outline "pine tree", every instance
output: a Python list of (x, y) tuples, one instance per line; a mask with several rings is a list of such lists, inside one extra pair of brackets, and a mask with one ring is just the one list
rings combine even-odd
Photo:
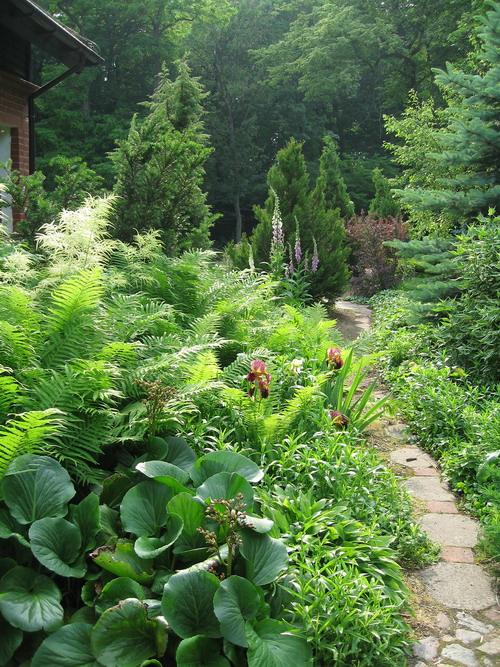
[(348, 249), (344, 223), (338, 207), (328, 208), (324, 202), (334, 189), (329, 182), (327, 168), (329, 164), (328, 160), (321, 162), (319, 175), (314, 189), (310, 189), (310, 180), (303, 153), (301, 143), (292, 138), (287, 146), (278, 152), (275, 164), (271, 168), (268, 174), (269, 195), (264, 207), (254, 209), (259, 222), (252, 236), (252, 245), (254, 258), (260, 265), (269, 261), (273, 215), (276, 195), (279, 201), (285, 239), (289, 244), (293, 246), (298, 223), (303, 249), (311, 254), (315, 239), (318, 248), (319, 264), (317, 272), (311, 276), (313, 293), (331, 298), (341, 293), (347, 282), (349, 275), (347, 264)]
[(400, 214), (400, 208), (392, 194), (389, 181), (379, 168), (375, 168), (372, 173), (372, 178), (375, 190), (375, 194), (370, 204), (368, 212), (370, 216), (379, 218), (396, 217)]
[(184, 62), (177, 63), (178, 75), (174, 81), (170, 79), (166, 67), (160, 72), (158, 85), (150, 100), (143, 105), (149, 110), (144, 119), (134, 116), (127, 139), (120, 142), (112, 155), (116, 173), (115, 193), (118, 197), (114, 220), (116, 232), (122, 239), (130, 240), (137, 230), (153, 228), (160, 229), (167, 251), (173, 253), (184, 247), (207, 247), (209, 243), (209, 231), (214, 218), (206, 202), (206, 195), (202, 190), (205, 172), (205, 163), (211, 151), (203, 130), (203, 101), (205, 94), (197, 79), (191, 77), (188, 65)]
[(256, 263), (268, 262), (270, 253), (272, 220), (275, 204), (275, 195), (277, 195), (280, 205), (285, 238), (290, 239), (294, 237), (297, 221), (304, 227), (306, 221), (309, 217), (309, 175), (302, 150), (302, 144), (292, 138), (285, 148), (278, 151), (275, 162), (269, 170), (267, 179), (269, 194), (264, 207), (255, 207), (254, 210), (258, 223), (252, 236), (253, 253)]
[(331, 136), (327, 135), (323, 140), (324, 145), (320, 161), (320, 170), (314, 193), (319, 205), (327, 209), (339, 209), (341, 217), (346, 218), (350, 218), (354, 213), (354, 205), (350, 198), (341, 170), (341, 162), (335, 141)]
[(448, 126), (437, 134), (441, 150), (428, 156), (440, 164), (454, 166), (457, 172), (435, 184), (435, 188), (407, 190), (402, 192), (403, 199), (411, 205), (438, 211), (451, 208), (460, 217), (469, 217), (478, 211), (487, 212), (488, 207), (496, 205), (500, 198), (500, 185), (498, 181), (500, 158), (500, 2), (493, 2), (491, 10), (481, 20), (483, 28), (479, 34), (482, 45), (477, 59), (483, 71), (473, 74), (455, 69), (448, 63), (446, 71), (436, 70), (436, 80), (452, 101), (448, 109), (449, 119)]

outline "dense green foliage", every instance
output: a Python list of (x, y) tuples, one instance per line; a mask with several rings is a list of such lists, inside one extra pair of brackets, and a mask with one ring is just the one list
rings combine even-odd
[[(81, 210), (66, 212), (58, 222), (46, 227), (38, 239), (39, 254), (30, 256), (20, 245), (2, 244), (1, 268), (5, 281), (0, 297), (1, 404), (0, 453), (3, 494), (0, 525), (3, 577), (0, 581), (0, 614), (13, 666), (34, 655), (34, 664), (49, 665), (60, 647), (74, 647), (75, 655), (64, 655), (69, 666), (82, 659), (104, 665), (138, 665), (155, 655), (160, 664), (203, 664), (203, 659), (238, 665), (243, 651), (250, 665), (266, 665), (270, 649), (299, 665), (316, 664), (405, 665), (410, 636), (403, 615), (408, 600), (399, 563), (423, 564), (434, 554), (412, 519), (411, 503), (392, 474), (364, 441), (363, 431), (383, 407), (372, 398), (373, 387), (362, 390), (365, 362), (334, 346), (339, 336), (322, 306), (289, 305), (274, 296), (274, 284), (266, 274), (225, 270), (207, 253), (189, 252), (176, 259), (164, 256), (156, 234), (137, 235), (132, 245), (108, 238), (109, 200), (89, 200)], [(24, 595), (26, 577), (32, 577), (32, 593)]]
[(320, 161), (318, 179), (311, 189), (310, 178), (300, 143), (292, 139), (287, 146), (278, 152), (276, 159), (268, 174), (269, 195), (264, 207), (256, 207), (255, 214), (259, 222), (255, 228), (251, 238), (254, 260), (261, 265), (270, 261), (276, 196), (279, 202), (285, 245), (289, 247), (289, 260), (293, 262), (297, 227), (299, 228), (302, 246), (312, 255), (314, 243), (316, 243), (319, 259), (318, 267), (311, 279), (313, 292), (331, 297), (340, 294), (346, 285), (348, 277), (347, 258), (349, 251), (347, 246), (344, 222), (340, 211), (350, 211), (352, 205), (348, 197), (343, 179), (338, 168), (338, 158), (334, 142), (327, 136)]
[[(254, 222), (252, 206), (265, 200), (265, 175), (277, 153), (292, 137), (305, 142), (307, 162), (318, 163), (324, 135), (331, 133), (338, 139), (345, 180), (358, 212), (366, 210), (373, 195), (371, 171), (378, 166), (389, 176), (395, 175), (381, 145), (386, 137), (383, 114), (398, 115), (405, 107), (412, 89), (424, 100), (434, 99), (439, 108), (443, 98), (434, 80), (433, 67), (444, 67), (447, 62), (463, 62), (470, 47), (469, 39), (474, 15), (483, 11), (483, 0), (426, 0), (414, 6), (397, 0), (382, 3), (374, 0), (293, 2), (286, 0), (205, 0), (201, 2), (150, 0), (103, 3), (97, 0), (44, 0), (40, 3), (52, 10), (69, 26), (96, 43), (106, 62), (103, 68), (88, 69), (38, 99), (38, 140), (39, 166), (48, 175), (48, 160), (54, 156), (80, 157), (111, 185), (115, 175), (106, 154), (114, 149), (115, 140), (125, 140), (132, 115), (138, 111), (137, 105), (153, 93), (157, 73), (188, 53), (189, 61), (207, 92), (207, 132), (215, 149), (208, 165), (207, 189), (211, 206), (224, 215), (216, 230), (217, 239), (239, 238), (240, 230), (250, 232)], [(45, 82), (62, 69), (44, 58), (36, 62), (36, 73)]]
[[(498, 182), (498, 164), (500, 160), (500, 135), (498, 120), (500, 69), (500, 4), (488, 3), (489, 10), (481, 20), (481, 27), (478, 34), (480, 45), (475, 55), (479, 64), (472, 73), (448, 64), (446, 71), (436, 71), (436, 80), (447, 100), (446, 112), (435, 112), (431, 104), (419, 106), (416, 101), (402, 122), (389, 119), (388, 128), (401, 138), (410, 140), (406, 150), (392, 147), (399, 163), (407, 167), (406, 188), (397, 192), (409, 212), (434, 211), (441, 213), (441, 220), (451, 219), (455, 228), (481, 211), (485, 215), (489, 207), (497, 205), (500, 195), (500, 186)], [(430, 161), (430, 166), (420, 164), (422, 148), (426, 160)], [(424, 121), (420, 128), (414, 125), (420, 120)], [(420, 213), (417, 218), (421, 225), (423, 220)], [(437, 122), (439, 129), (432, 134)]]
[(172, 82), (165, 69), (161, 72), (158, 85), (150, 101), (146, 104), (149, 114), (142, 120), (134, 116), (127, 139), (120, 141), (112, 156), (116, 174), (115, 192), (118, 198), (115, 210), (115, 232), (124, 240), (131, 240), (136, 232), (146, 229), (158, 229), (168, 250), (173, 253), (180, 247), (207, 247), (209, 243), (209, 232), (213, 218), (205, 201), (206, 196), (201, 189), (204, 177), (204, 164), (210, 152), (203, 130), (202, 117), (203, 111), (202, 104), (204, 93), (198, 81), (191, 77), (188, 65), (184, 62), (178, 62), (178, 76)]
[(496, 560), (500, 555), (500, 536), (498, 454), (500, 447), (500, 407), (498, 399), (499, 318), (500, 277), (498, 271), (500, 257), (498, 219), (482, 219), (458, 240), (453, 251), (459, 294), (443, 306), (435, 302), (434, 314), (444, 311), (448, 314), (440, 323), (425, 324), (415, 316), (415, 304), (404, 289), (394, 293), (388, 292), (374, 298), (376, 319), (375, 344), (382, 351), (385, 377), (391, 383), (400, 399), (400, 408), (420, 443), (438, 459), (452, 487), (463, 499), (465, 507), (483, 520), (486, 550)]

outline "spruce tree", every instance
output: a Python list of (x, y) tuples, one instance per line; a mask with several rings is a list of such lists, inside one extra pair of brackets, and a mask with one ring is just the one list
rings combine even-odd
[(412, 309), (414, 320), (419, 321), (425, 319), (438, 319), (444, 316), (449, 312), (452, 298), (459, 293), (459, 284), (457, 280), (457, 265), (453, 255), (453, 243), (451, 239), (445, 239), (425, 237), (424, 239), (413, 239), (409, 241), (394, 240), (385, 242), (385, 246), (395, 249), (406, 277), (401, 287), (409, 294), (413, 304)]
[(327, 135), (323, 140), (324, 145), (320, 161), (320, 170), (315, 189), (315, 196), (318, 202), (320, 197), (323, 197), (322, 204), (325, 209), (339, 209), (340, 216), (344, 218), (350, 218), (354, 213), (354, 205), (350, 198), (341, 170), (341, 162), (335, 141), (331, 136)]
[(180, 61), (176, 79), (171, 80), (165, 67), (160, 74), (158, 85), (150, 100), (144, 104), (148, 111), (144, 119), (134, 115), (127, 139), (120, 142), (112, 155), (116, 173), (115, 193), (118, 197), (114, 217), (115, 229), (120, 238), (130, 240), (136, 231), (152, 228), (161, 230), (167, 251), (173, 253), (184, 247), (207, 247), (209, 243), (209, 230), (214, 218), (206, 202), (206, 195), (202, 190), (205, 173), (205, 163), (211, 151), (203, 130), (203, 109), (202, 104), (205, 94), (197, 79), (191, 76), (188, 65)]
[(375, 168), (372, 173), (372, 178), (375, 191), (374, 197), (371, 202), (368, 212), (370, 216), (379, 218), (396, 217), (400, 214), (400, 207), (392, 195), (389, 181), (384, 175), (380, 168)]
[(470, 217), (479, 211), (487, 212), (488, 208), (497, 204), (500, 199), (500, 185), (498, 180), (500, 155), (500, 2), (493, 2), (491, 10), (481, 19), (482, 29), (479, 34), (481, 45), (477, 60), (481, 68), (480, 73), (467, 73), (448, 64), (445, 71), (436, 70), (436, 81), (443, 88), (451, 102), (448, 109), (449, 121), (446, 128), (437, 133), (440, 150), (428, 157), (440, 164), (456, 167), (456, 172), (436, 184), (434, 188), (406, 190), (401, 193), (404, 201), (413, 206), (439, 211), (450, 209), (456, 212), (459, 218)]

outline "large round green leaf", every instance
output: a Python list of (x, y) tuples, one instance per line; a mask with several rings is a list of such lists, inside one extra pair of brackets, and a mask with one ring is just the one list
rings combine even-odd
[(183, 526), (183, 521), (178, 515), (172, 514), (167, 517), (166, 532), (159, 538), (139, 537), (136, 541), (134, 547), (136, 553), (140, 558), (153, 559), (159, 556), (171, 546), (178, 538), (182, 532)]
[(231, 576), (222, 582), (214, 597), (214, 611), (220, 623), (222, 636), (234, 644), (245, 647), (247, 643), (245, 632), (245, 622), (255, 618), (261, 605), (260, 591), (248, 580), (238, 576)]
[(50, 457), (31, 455), (23, 455), (16, 458), (9, 466), (2, 482), (5, 502), (14, 518), (22, 524), (28, 524), (45, 517), (63, 517), (67, 511), (67, 503), (75, 494), (75, 489), (66, 470), (56, 461)]
[(167, 503), (172, 498), (173, 492), (167, 487), (152, 481), (146, 481), (138, 484), (125, 494), (120, 507), (121, 519), (124, 530), (139, 536), (157, 536), (167, 520)]
[(310, 667), (312, 663), (311, 649), (305, 640), (289, 633), (289, 628), (282, 622), (271, 619), (266, 619), (252, 626), (249, 621), (246, 625), (246, 633), (248, 645), (247, 659), (249, 667), (297, 667)]
[(63, 610), (60, 603), (61, 594), (56, 584), (46, 576), (38, 574), (33, 570), (25, 567), (17, 567), (8, 571), (0, 581), (0, 612), (7, 621), (15, 627), (28, 632), (34, 632), (39, 630), (52, 631), (58, 628), (63, 620)]
[(162, 601), (162, 611), (165, 618), (176, 634), (183, 638), (192, 637), (199, 634), (209, 637), (221, 637), (219, 622), (213, 611), (213, 598), (220, 584), (218, 578), (213, 574), (203, 570), (187, 570), (173, 575), (165, 586)]
[(195, 486), (199, 486), (207, 479), (213, 475), (222, 472), (237, 473), (250, 482), (255, 483), (259, 482), (263, 476), (262, 470), (252, 461), (243, 455), (233, 452), (222, 450), (209, 453), (197, 460), (190, 473)]
[[(94, 652), (100, 662), (107, 667), (137, 667), (141, 662), (157, 655), (157, 633), (158, 625), (157, 621), (148, 619), (146, 606), (138, 600), (128, 599), (104, 612), (92, 630), (91, 643)], [(162, 631), (166, 634), (166, 629)]]
[(221, 653), (221, 645), (219, 641), (201, 636), (196, 636), (183, 640), (179, 645), (176, 654), (176, 661), (177, 667), (230, 667), (230, 663)]
[(106, 584), (103, 588), (95, 604), (96, 611), (101, 614), (108, 609), (116, 605), (123, 600), (130, 598), (134, 598), (142, 601), (145, 597), (144, 590), (140, 584), (128, 577), (117, 577)]
[(99, 504), (99, 497), (94, 493), (90, 493), (77, 505), (70, 505), (70, 516), (71, 520), (80, 530), (82, 541), (82, 551), (86, 552), (95, 548), (96, 544), (96, 536), (101, 528)]
[(45, 639), (36, 652), (31, 663), (31, 667), (100, 667), (100, 663), (96, 659), (91, 647), (91, 636), (92, 626), (85, 623), (72, 623), (61, 628), (56, 632)]
[(97, 565), (119, 577), (129, 577), (141, 584), (145, 585), (151, 583), (154, 577), (154, 572), (152, 566), (154, 561), (139, 558), (134, 550), (133, 544), (125, 540), (119, 540), (114, 547), (105, 546), (98, 549), (91, 554), (94, 561)]
[(30, 546), (25, 534), (26, 528), (24, 527), (18, 522), (14, 518), (6, 508), (0, 506), (0, 539), (6, 539), (13, 538), (15, 539), (24, 546), (28, 548)]
[(170, 463), (188, 472), (191, 468), (196, 459), (196, 453), (189, 447), (184, 439), (179, 437), (171, 437), (163, 438), (155, 437), (150, 439), (148, 446), (148, 454), (151, 459), (160, 459)]
[(288, 562), (287, 550), (284, 543), (265, 534), (259, 534), (248, 529), (242, 530), (242, 542), (240, 548), (241, 555), (245, 558), (246, 564), (246, 576), (255, 584), (260, 586), (268, 584), (274, 581), (282, 571), (286, 569)]
[(201, 501), (197, 500), (187, 493), (180, 493), (170, 500), (167, 507), (169, 513), (179, 516), (183, 522), (183, 529), (178, 539), (174, 548), (175, 553), (180, 554), (195, 549), (206, 547), (206, 541), (197, 529), (202, 527), (205, 520), (205, 508)]
[(248, 509), (253, 505), (253, 489), (246, 479), (236, 473), (221, 472), (214, 475), (207, 479), (202, 485), (197, 488), (197, 496), (205, 501), (209, 500), (224, 499), (230, 500), (235, 498), (240, 493), (243, 497), (243, 501)]
[(188, 491), (185, 485), (190, 479), (189, 474), (184, 470), (168, 462), (159, 460), (138, 463), (135, 468), (146, 476), (170, 488), (176, 493)]
[(0, 616), (0, 666), (4, 666), (10, 661), (14, 654), (21, 644), (23, 639), (23, 631), (12, 626)]
[(35, 521), (30, 527), (29, 534), (33, 556), (48, 569), (61, 576), (81, 578), (85, 575), (86, 569), (85, 561), (81, 555), (81, 536), (79, 528), (62, 518), (46, 518)]

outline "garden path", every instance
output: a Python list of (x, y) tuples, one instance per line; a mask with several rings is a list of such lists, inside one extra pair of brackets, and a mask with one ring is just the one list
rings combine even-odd
[[(479, 522), (462, 512), (441, 474), (437, 462), (413, 443), (404, 423), (396, 418), (385, 418), (373, 431), (373, 441), (384, 453), (414, 500), (419, 523), (432, 540), (441, 546), (440, 560), (436, 564), (409, 575), (409, 584), (414, 594), (415, 628), (418, 639), (413, 648), (414, 657), (411, 662), (412, 667), (426, 667), (433, 664), (442, 667), (493, 667), (500, 664), (500, 611), (494, 589), (494, 582), (485, 569), (475, 562), (473, 549), (478, 544)], [(370, 327), (370, 308), (346, 301), (336, 301), (333, 313), (345, 341), (350, 343)], [(384, 392), (381, 387), (376, 393), (383, 396)]]

